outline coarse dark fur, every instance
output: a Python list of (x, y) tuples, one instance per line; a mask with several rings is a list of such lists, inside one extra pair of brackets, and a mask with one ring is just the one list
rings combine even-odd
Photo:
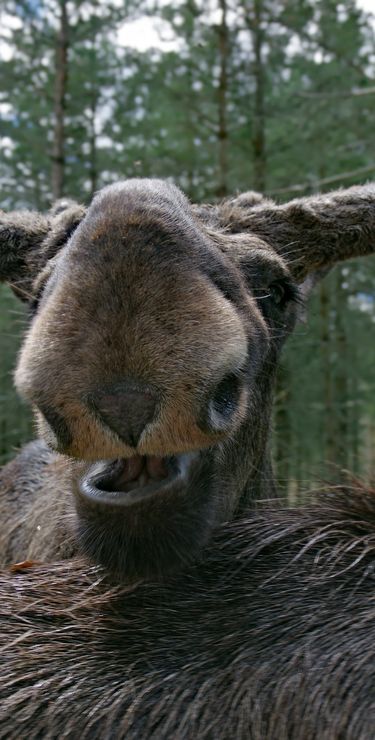
[(2, 572), (0, 578), (0, 739), (13, 740), (20, 738), (118, 739), (243, 740), (370, 740), (375, 734), (375, 627), (374, 575), (375, 553), (375, 492), (356, 486), (323, 492), (317, 501), (295, 510), (268, 504), (238, 521), (219, 526), (200, 563), (172, 577), (164, 584), (149, 582), (121, 588), (109, 585), (101, 569), (78, 559), (30, 568), (22, 573)]
[[(43, 439), (63, 456), (48, 452), (42, 443), (28, 448), (0, 474), (0, 510), (4, 527), (0, 535), (0, 559), (4, 563), (25, 558), (52, 560), (80, 549), (124, 578), (163, 577), (198, 557), (219, 525), (242, 516), (252, 502), (276, 496), (268, 445), (273, 382), (278, 356), (301, 311), (301, 301), (319, 276), (339, 260), (373, 252), (375, 239), (375, 186), (367, 185), (278, 205), (251, 192), (212, 207), (191, 205), (178, 188), (158, 180), (129, 180), (106, 188), (97, 195), (87, 210), (69, 201), (45, 215), (18, 212), (0, 215), (0, 278), (10, 283), (18, 295), (29, 301), (32, 319), (19, 359), (16, 380), (19, 390), (33, 404)], [(119, 486), (105, 501), (95, 477), (98, 465), (127, 465), (170, 458), (185, 473), (151, 496), (134, 497), (120, 508)]]

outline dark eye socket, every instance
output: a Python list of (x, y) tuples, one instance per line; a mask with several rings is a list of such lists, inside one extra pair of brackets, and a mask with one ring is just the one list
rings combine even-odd
[(297, 285), (287, 278), (278, 278), (269, 283), (267, 287), (261, 287), (253, 288), (253, 293), (262, 311), (266, 316), (273, 307), (280, 311), (284, 311), (290, 302), (301, 303), (303, 302)]
[(269, 292), (272, 299), (275, 304), (279, 306), (285, 302), (286, 298), (286, 286), (280, 281), (274, 281), (269, 287)]
[(274, 304), (283, 309), (291, 301), (297, 302), (300, 300), (300, 296), (298, 288), (295, 284), (288, 280), (275, 280), (269, 285), (268, 292)]

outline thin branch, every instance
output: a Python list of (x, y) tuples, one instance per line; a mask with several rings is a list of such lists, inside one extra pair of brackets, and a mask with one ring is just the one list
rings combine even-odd
[(299, 97), (316, 99), (325, 99), (342, 98), (362, 96), (371, 95), (375, 95), (375, 87), (368, 88), (354, 88), (351, 90), (340, 92), (331, 93), (307, 92), (298, 92), (297, 94)]
[(342, 181), (340, 180), (350, 179), (357, 176), (367, 174), (375, 171), (375, 162), (374, 164), (362, 167), (355, 170), (323, 178), (319, 180), (311, 178), (309, 182), (302, 184), (298, 184), (283, 188), (274, 189), (267, 192), (268, 195), (275, 195), (292, 192), (302, 192), (312, 188), (316, 189), (322, 186), (333, 184)]

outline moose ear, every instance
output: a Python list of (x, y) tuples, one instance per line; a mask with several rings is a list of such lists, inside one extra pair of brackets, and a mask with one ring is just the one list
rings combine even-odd
[(20, 211), (7, 213), (0, 211), (0, 280), (3, 282), (8, 282), (19, 279), (24, 273), (28, 256), (32, 253), (37, 252), (48, 233), (50, 228), (49, 218), (41, 214), (32, 212), (24, 212)]
[(283, 205), (278, 205), (265, 201), (248, 208), (244, 207), (245, 197), (240, 195), (241, 202), (237, 204), (235, 199), (223, 204), (220, 208), (220, 223), (233, 233), (247, 233), (259, 236), (283, 257), (298, 282), (302, 283), (308, 275), (319, 276), (325, 274), (336, 263), (342, 260), (372, 254), (375, 250), (375, 184), (368, 184), (326, 194), (297, 199)]
[(7, 213), (0, 211), (0, 282), (7, 282), (22, 301), (32, 300), (32, 285), (36, 276), (44, 267), (48, 260), (52, 258), (67, 241), (84, 216), (85, 209), (72, 201), (62, 201), (57, 203), (49, 213), (44, 215), (37, 212), (19, 211)]

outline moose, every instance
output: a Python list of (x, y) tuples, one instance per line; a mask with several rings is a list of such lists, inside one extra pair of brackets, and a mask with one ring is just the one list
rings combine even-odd
[(372, 491), (336, 492), (301, 510), (283, 510), (277, 502), (269, 448), (270, 417), (274, 376), (282, 346), (304, 310), (304, 301), (320, 277), (339, 261), (375, 251), (375, 186), (370, 184), (278, 205), (251, 192), (212, 206), (192, 206), (178, 188), (160, 180), (123, 181), (100, 191), (87, 209), (70, 201), (59, 203), (47, 215), (24, 212), (0, 214), (0, 277), (29, 305), (30, 321), (15, 374), (17, 389), (34, 407), (41, 441), (30, 443), (0, 473), (0, 558), (4, 567), (18, 560), (44, 561), (25, 574), (6, 572), (1, 577), (0, 637), (7, 660), (0, 695), (4, 737), (28, 736), (167, 737), (368, 738), (375, 719), (369, 684), (373, 678), (372, 586), (375, 500)]

